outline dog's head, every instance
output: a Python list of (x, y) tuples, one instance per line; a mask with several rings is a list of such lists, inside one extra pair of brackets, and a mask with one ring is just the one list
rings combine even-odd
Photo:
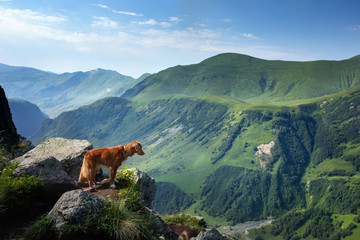
[(142, 151), (142, 146), (140, 142), (136, 141), (134, 141), (130, 143), (125, 145), (125, 148), (126, 150), (129, 155), (129, 156), (133, 156), (136, 152), (139, 155), (143, 155), (145, 154), (143, 150)]

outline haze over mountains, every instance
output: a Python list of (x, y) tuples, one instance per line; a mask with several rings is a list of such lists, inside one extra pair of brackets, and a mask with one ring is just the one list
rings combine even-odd
[(38, 106), (27, 101), (20, 99), (8, 99), (9, 104), (11, 111), (14, 123), (16, 125), (17, 131), (19, 134), (29, 139), (37, 130), (40, 126), (43, 120), (49, 117), (41, 111)]
[[(160, 183), (154, 206), (157, 211), (164, 214), (180, 211), (205, 216), (210, 224), (233, 224), (249, 220), (265, 219), (270, 216), (278, 218), (291, 211), (317, 209), (329, 211), (330, 215), (352, 216), (360, 210), (360, 136), (360, 56), (341, 61), (292, 62), (263, 60), (243, 55), (227, 53), (219, 55), (193, 65), (173, 67), (147, 77), (118, 97), (108, 97), (71, 111), (64, 112), (55, 118), (44, 120), (40, 129), (30, 138), (36, 145), (50, 137), (87, 139), (97, 147), (115, 146), (137, 140), (143, 144), (146, 155), (140, 158), (133, 158), (125, 164), (147, 172)], [(299, 232), (305, 232), (305, 228), (313, 221), (312, 216), (307, 217), (298, 227)], [(64, 88), (68, 92), (76, 91), (71, 86)], [(105, 81), (105, 76), (101, 75), (100, 81)], [(13, 92), (19, 91), (14, 87)]]
[(136, 80), (131, 77), (122, 75), (114, 71), (99, 69), (87, 72), (80, 72), (57, 74), (26, 67), (14, 67), (0, 64), (0, 82), (9, 98), (17, 98), (29, 101), (39, 106), (41, 110), (51, 117), (55, 117), (64, 111), (71, 110), (90, 103), (102, 98), (109, 96), (119, 96), (127, 89), (133, 86), (144, 78), (146, 74)]

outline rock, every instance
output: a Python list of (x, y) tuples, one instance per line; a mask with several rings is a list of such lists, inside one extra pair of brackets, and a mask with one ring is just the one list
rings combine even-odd
[(61, 164), (58, 160), (51, 156), (40, 158), (27, 158), (21, 162), (14, 172), (14, 176), (31, 175), (29, 176), (41, 177), (44, 183), (44, 189), (43, 200), (47, 202), (54, 202), (65, 192), (71, 190), (76, 189), (76, 186), (74, 182), (63, 169)]
[(156, 214), (156, 212), (148, 208), (145, 208), (145, 210), (149, 215), (153, 217), (156, 226), (155, 231), (156, 233), (162, 235), (168, 240), (178, 240), (179, 236), (174, 231), (169, 228), (168, 224), (163, 221), (160, 216)]
[(21, 162), (28, 158), (37, 158), (42, 159), (51, 156), (58, 160), (61, 164), (65, 172), (69, 175), (72, 180), (76, 180), (78, 179), (84, 155), (89, 150), (93, 148), (92, 144), (86, 140), (67, 139), (61, 138), (52, 138), (40, 144), (30, 151), (21, 157), (14, 160), (20, 162)]
[(257, 147), (257, 151), (254, 155), (259, 159), (260, 166), (264, 168), (265, 168), (268, 162), (271, 158), (272, 156), (271, 151), (274, 146), (275, 146), (275, 142), (273, 141), (269, 142), (271, 143), (265, 144), (261, 144), (258, 146)]
[(88, 221), (96, 221), (101, 214), (102, 210), (106, 204), (106, 200), (85, 192), (80, 189), (76, 190), (70, 191), (64, 193), (54, 206), (47, 216), (50, 219), (55, 221), (55, 226), (58, 231), (62, 230), (67, 224), (82, 224)]
[(140, 200), (145, 207), (151, 208), (152, 201), (154, 200), (156, 193), (156, 184), (154, 179), (150, 177), (147, 173), (141, 171), (135, 168), (131, 169), (128, 170), (134, 170), (134, 172), (136, 176), (136, 183), (139, 187), (139, 190), (142, 194)]
[(210, 230), (205, 232), (200, 232), (198, 236), (195, 238), (191, 238), (191, 240), (231, 240), (231, 238), (224, 237), (219, 231), (214, 228)]
[(0, 85), (0, 138), (0, 144), (11, 144), (9, 145), (16, 143), (18, 140), (17, 130), (13, 121), (12, 116), (7, 98), (5, 94), (4, 90)]

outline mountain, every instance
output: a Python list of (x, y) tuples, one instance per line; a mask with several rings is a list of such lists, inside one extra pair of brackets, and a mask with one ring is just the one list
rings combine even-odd
[(41, 111), (38, 106), (27, 101), (19, 99), (10, 99), (8, 100), (14, 122), (19, 134), (29, 139), (37, 130), (40, 126), (42, 121), (48, 117), (43, 113)]
[(250, 103), (258, 103), (262, 104), (275, 103), (280, 104), (285, 101), (296, 101), (318, 97), (342, 91), (351, 88), (360, 84), (360, 56), (341, 61), (285, 62), (287, 61), (276, 61), (264, 60), (244, 55), (231, 53), (225, 53), (205, 60), (198, 64), (183, 66), (178, 66), (167, 69), (149, 77), (124, 93), (123, 97), (135, 100), (145, 100), (169, 94), (180, 94), (188, 96), (195, 96), (212, 95), (224, 97), (230, 97), (244, 100)]
[[(156, 211), (163, 214), (184, 211), (191, 214), (204, 216), (208, 223), (213, 226), (220, 224), (234, 224), (245, 221), (263, 219), (271, 216), (279, 219), (292, 213), (301, 220), (301, 214), (313, 211), (328, 216), (351, 219), (360, 211), (360, 182), (358, 177), (360, 172), (360, 88), (358, 82), (359, 57), (341, 61), (320, 61), (303, 63), (262, 60), (235, 54), (224, 54), (204, 61), (197, 65), (174, 67), (148, 77), (120, 97), (109, 97), (72, 111), (64, 112), (54, 119), (45, 120), (32, 140), (36, 144), (50, 137), (61, 137), (87, 139), (97, 147), (109, 147), (137, 140), (143, 144), (146, 155), (130, 159), (125, 165), (146, 171), (160, 183), (154, 205)], [(263, 83), (243, 77), (237, 69), (242, 69), (241, 74), (255, 75), (263, 72), (268, 74)], [(205, 78), (195, 84), (195, 78), (201, 71), (204, 76), (223, 76), (209, 79)], [(294, 227), (309, 226), (317, 219), (308, 218)], [(346, 84), (341, 80), (347, 74), (353, 75)], [(265, 99), (270, 101), (266, 104), (258, 104)], [(305, 76), (309, 77), (307, 81), (299, 82)], [(236, 88), (236, 83), (244, 88)], [(275, 84), (269, 83), (271, 78)]]
[(108, 96), (119, 96), (124, 93), (127, 89), (139, 82), (131, 77), (125, 76), (110, 70), (98, 69), (86, 72), (80, 72), (57, 74), (26, 67), (14, 67), (0, 64), (0, 83), (6, 91), (9, 98), (20, 98), (31, 102), (37, 105), (43, 111), (51, 117), (55, 117), (64, 111), (71, 110)]

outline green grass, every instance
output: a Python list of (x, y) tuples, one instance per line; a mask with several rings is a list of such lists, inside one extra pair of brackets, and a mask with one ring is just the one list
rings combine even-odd
[(31, 239), (43, 240), (50, 239), (56, 239), (56, 233), (55, 222), (47, 218), (46, 215), (43, 215), (32, 225), (26, 230), (25, 235), (26, 238)]
[(169, 225), (177, 225), (188, 226), (199, 231), (205, 231), (205, 226), (203, 225), (201, 225), (200, 221), (195, 217), (191, 216), (187, 214), (181, 213), (182, 214), (171, 215), (167, 215), (163, 217), (163, 220)]
[(2, 171), (0, 177), (0, 212), (11, 214), (20, 214), (24, 213), (39, 196), (41, 192), (43, 185), (42, 179), (32, 176), (27, 176), (13, 177), (13, 172), (19, 164), (17, 163), (11, 165), (7, 165)]
[(257, 236), (264, 238), (262, 239), (267, 239), (282, 240), (283, 238), (279, 236), (275, 236), (270, 233), (270, 226), (266, 226), (263, 228), (250, 230), (248, 236), (251, 239), (256, 239)]

